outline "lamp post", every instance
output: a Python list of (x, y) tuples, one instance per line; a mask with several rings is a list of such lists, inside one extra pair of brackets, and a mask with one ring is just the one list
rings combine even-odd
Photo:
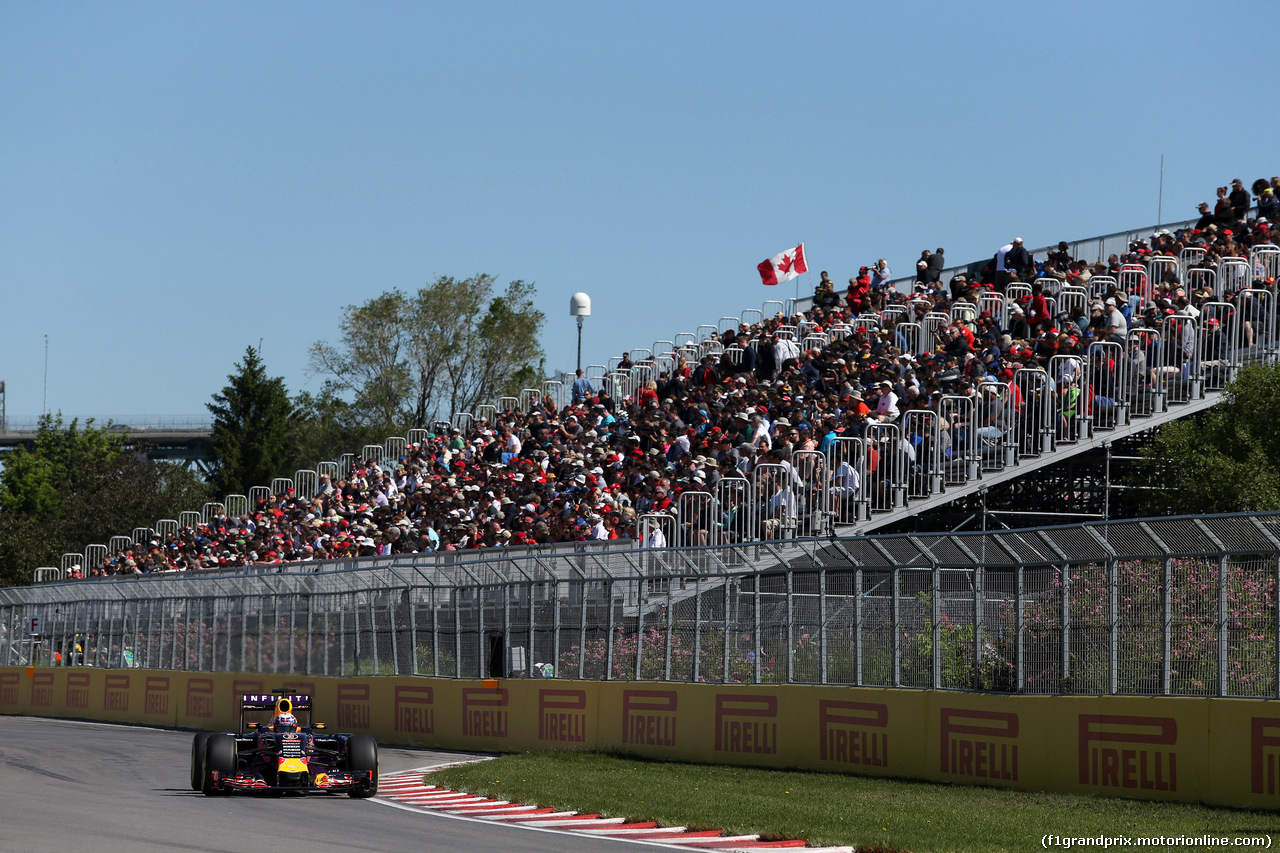
[(571, 295), (570, 308), (570, 316), (576, 317), (578, 334), (577, 349), (577, 370), (581, 370), (581, 351), (583, 318), (591, 314), (590, 296), (582, 292)]

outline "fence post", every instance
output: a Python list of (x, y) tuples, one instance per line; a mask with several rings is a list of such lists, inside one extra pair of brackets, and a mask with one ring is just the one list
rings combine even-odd
[(1228, 641), (1229, 631), (1228, 608), (1227, 567), (1227, 553), (1220, 553), (1218, 560), (1218, 591), (1217, 614), (1218, 618), (1217, 635), (1218, 660), (1217, 665), (1218, 696), (1226, 696), (1228, 685)]
[(637, 598), (636, 635), (636, 646), (634, 666), (634, 680), (640, 681), (642, 672), (644, 616), (644, 610), (646, 599), (646, 579), (642, 570), (638, 573), (637, 582), (638, 593)]
[(827, 610), (826, 589), (827, 583), (826, 570), (819, 570), (819, 639), (820, 683), (824, 684), (828, 683), (828, 663)]
[(785, 569), (786, 587), (786, 619), (787, 665), (786, 680), (789, 684), (795, 682), (794, 663), (794, 653), (795, 647), (794, 632), (793, 572), (790, 566)]
[(856, 568), (854, 575), (854, 646), (855, 668), (855, 684), (861, 687), (863, 683), (863, 663), (862, 620), (863, 602), (862, 596), (863, 580), (863, 572), (862, 568)]
[(294, 651), (296, 647), (296, 617), (297, 593), (289, 593), (289, 599), (290, 603), (289, 612), (289, 635), (287, 639), (286, 646), (288, 650), (289, 660), (289, 665), (288, 672), (293, 675), (296, 671), (296, 655)]
[[(305, 631), (307, 652), (305, 658), (304, 675), (312, 675), (314, 671), (313, 660), (313, 650), (317, 645), (314, 641), (314, 622), (315, 596), (308, 596), (306, 603), (306, 622)], [(325, 645), (322, 641), (319, 645), (322, 651)]]
[(605, 680), (611, 680), (614, 654), (614, 640), (615, 628), (613, 598), (613, 580), (611, 578), (605, 581), (606, 587), (608, 609), (607, 622), (606, 653), (606, 665)]
[(431, 615), (432, 659), (432, 675), (439, 678), (439, 632), (436, 596), (437, 588), (433, 582), (429, 589), (429, 594), (428, 598)]
[(982, 562), (975, 566), (974, 579), (974, 667), (971, 687), (975, 690), (983, 689), (982, 679), (984, 607), (985, 597), (985, 566)]
[(455, 656), (454, 677), (462, 677), (462, 640), (461, 617), (460, 591), (456, 586), (451, 592), (454, 608), (454, 616), (453, 627)]
[[(195, 641), (196, 651), (194, 668), (191, 664), (191, 656), (189, 646), (187, 657), (187, 668), (196, 671), (200, 671), (202, 666), (204, 647), (205, 598), (198, 598), (194, 600), (198, 603), (198, 612), (195, 627)], [(123, 650), (124, 625), (122, 623), (120, 641)], [(188, 625), (188, 634), (189, 638), (192, 628), (189, 620)], [(111, 623), (114, 629), (114, 618)]]
[(556, 677), (560, 677), (560, 638), (562, 614), (560, 608), (559, 582), (558, 578), (552, 582), (551, 595), (551, 602), (553, 607), (552, 622), (552, 628), (553, 634), (552, 645), (553, 661), (552, 659), (553, 672)]
[(727, 577), (724, 589), (724, 644), (722, 662), (722, 683), (729, 683), (730, 662), (731, 638), (732, 633), (730, 612), (731, 604), (731, 580)]
[(757, 572), (753, 578), (753, 627), (752, 631), (753, 657), (753, 683), (760, 684), (762, 676), (762, 661), (763, 651), (761, 639), (761, 574)]
[(694, 579), (694, 684), (698, 684), (703, 678), (703, 636), (703, 576), (695, 574)]
[(1071, 692), (1068, 681), (1071, 677), (1070, 626), (1070, 563), (1063, 563), (1060, 568), (1060, 584), (1062, 592), (1061, 635), (1061, 667), (1060, 682), (1058, 692)]
[(1019, 563), (1015, 571), (1015, 683), (1017, 692), (1022, 693), (1025, 689), (1025, 620), (1024, 616), (1025, 572), (1025, 565)]
[(672, 583), (669, 578), (667, 585), (667, 597), (665, 619), (666, 623), (664, 661), (664, 680), (671, 681), (672, 633), (673, 620)]
[(416, 616), (417, 607), (414, 594), (417, 587), (409, 586), (407, 590), (407, 604), (409, 612), (409, 625), (410, 633), (409, 642), (410, 664), (410, 673), (415, 676), (419, 674)]
[(273, 641), (273, 660), (272, 673), (280, 673), (281, 639), (281, 634), (280, 593), (274, 593), (272, 596), (272, 609), (273, 619), (272, 623)]
[(578, 678), (583, 680), (585, 668), (585, 655), (587, 612), (587, 582), (584, 577), (570, 583), (581, 584), (581, 594), (577, 597), (580, 602), (580, 614), (578, 656)]
[(1119, 618), (1118, 561), (1111, 557), (1108, 561), (1108, 587), (1109, 591), (1108, 616), (1109, 663), (1108, 694), (1115, 695), (1118, 691), (1118, 686)]
[(892, 667), (892, 687), (901, 687), (901, 639), (900, 632), (901, 628), (900, 617), (900, 568), (894, 565), (891, 569), (892, 588), (891, 615), (892, 649), (893, 662)]
[[(133, 637), (131, 646), (134, 654), (134, 662), (136, 666), (142, 666), (141, 646), (139, 640), (140, 631), (141, 605), (141, 599), (135, 599), (133, 608), (134, 614), (132, 623), (133, 627)], [(217, 630), (216, 621), (216, 607), (218, 599), (214, 599), (215, 609), (215, 621), (214, 626), (213, 649), (211, 653), (211, 670), (216, 669)], [(66, 646), (65, 637), (65, 622), (63, 622), (63, 640), (58, 648), (65, 650)]]
[(941, 598), (941, 584), (940, 567), (935, 561), (931, 566), (931, 614), (931, 685), (934, 690), (942, 688), (941, 667), (941, 619), (942, 615)]
[(359, 593), (353, 594), (353, 603), (352, 612), (354, 621), (353, 630), (353, 663), (354, 675), (359, 676), (363, 674), (361, 670), (361, 641), (360, 616)]
[(1163, 695), (1169, 695), (1171, 691), (1172, 640), (1172, 598), (1171, 594), (1172, 574), (1172, 558), (1166, 557), (1162, 562), (1162, 673), (1161, 678)]
[(489, 676), (486, 663), (488, 657), (486, 643), (487, 637), (484, 616), (484, 606), (483, 597), (485, 588), (481, 586), (476, 586), (474, 604), (476, 612), (477, 636), (476, 640), (477, 654), (477, 678), (485, 678)]
[[(178, 624), (178, 615), (177, 598), (173, 602), (171, 618), (171, 649), (169, 670), (177, 670)], [(88, 648), (86, 644), (86, 657), (88, 653)], [(100, 637), (100, 631), (96, 632)]]

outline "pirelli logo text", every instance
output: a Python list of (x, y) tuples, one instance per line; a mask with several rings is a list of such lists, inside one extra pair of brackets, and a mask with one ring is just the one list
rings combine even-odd
[(940, 770), (944, 773), (975, 778), (1014, 781), (1018, 780), (1018, 747), (1019, 719), (1016, 713), (986, 711), (952, 708), (940, 708)]
[[(1173, 748), (1177, 742), (1177, 723), (1175, 718), (1119, 715), (1083, 715), (1079, 716), (1079, 783), (1118, 788), (1177, 791), (1177, 755)], [(1102, 746), (1108, 743), (1123, 744), (1123, 746)]]
[(214, 709), (213, 705), (214, 683), (212, 678), (192, 677), (188, 679), (185, 706), (185, 713), (186, 717), (206, 719), (213, 716)]
[[(1280, 792), (1277, 757), (1280, 756), (1280, 718), (1251, 717), (1250, 730), (1251, 794), (1275, 795)], [(0, 693), (0, 703), (4, 702)], [(0, 684), (0, 691), (4, 688)]]
[(106, 675), (104, 679), (103, 708), (107, 711), (128, 712), (130, 699), (129, 695), (131, 676), (127, 674), (116, 673)]
[(86, 672), (72, 672), (67, 675), (65, 698), (65, 704), (68, 709), (87, 709), (89, 706), (91, 678), (90, 674)]
[(434, 733), (434, 692), (432, 686), (420, 685), (404, 685), (395, 687), (394, 694), (394, 729), (398, 732), (429, 734)]
[(716, 694), (714, 750), (724, 752), (754, 754), (777, 754), (778, 743), (777, 732), (778, 697), (747, 694)]
[(652, 746), (675, 746), (677, 733), (677, 719), (675, 715), (679, 695), (673, 690), (638, 690), (624, 690), (622, 703), (623, 723), (622, 742)]
[(370, 687), (367, 683), (357, 684), (338, 684), (337, 713), (339, 727), (343, 729), (368, 729), (370, 725)]
[(570, 743), (581, 743), (586, 741), (586, 710), (587, 704), (586, 691), (577, 689), (541, 688), (539, 692), (538, 709), (538, 739), (543, 740)]
[(490, 737), (507, 737), (509, 732), (507, 707), (509, 699), (509, 691), (505, 689), (471, 688), (464, 688), (462, 692), (463, 724), (463, 734), (467, 736)]
[[(52, 707), (54, 697), (54, 674), (49, 672), (37, 672), (32, 676), (31, 693), (31, 705), (35, 707)], [(89, 677), (87, 673), (77, 673), (84, 681), (84, 705), (72, 706), (88, 708)], [(68, 676), (68, 691), (70, 691), (70, 676)]]
[(169, 676), (146, 676), (144, 686), (144, 713), (151, 715), (163, 715), (169, 713), (169, 700), (170, 680)]
[(888, 706), (881, 703), (868, 703), (833, 700), (819, 700), (819, 717), (820, 759), (849, 765), (880, 767), (888, 767)]
[(0, 705), (19, 705), (20, 678), (19, 674), (15, 672), (13, 673), (0, 673)]

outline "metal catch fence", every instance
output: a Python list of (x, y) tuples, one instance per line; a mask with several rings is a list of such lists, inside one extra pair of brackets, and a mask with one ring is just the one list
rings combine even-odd
[(787, 682), (1042, 693), (1280, 697), (1280, 513), (1138, 520), (992, 532), (794, 539), (700, 547), (639, 548), (583, 542), (554, 549), (416, 555), (315, 563), (313, 572), (171, 576), (134, 581), (84, 581), (0, 590), (0, 663), (329, 675), (411, 674), (450, 677), (509, 676), (748, 683)]

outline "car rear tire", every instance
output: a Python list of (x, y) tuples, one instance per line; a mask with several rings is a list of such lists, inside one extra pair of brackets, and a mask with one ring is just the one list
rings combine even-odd
[(354, 735), (349, 740), (347, 745), (348, 757), (348, 769), (353, 772), (372, 771), (372, 779), (370, 783), (358, 785), (349, 791), (349, 796), (353, 798), (369, 798), (377, 795), (378, 783), (378, 764), (377, 745), (375, 739), (368, 735)]
[(204, 761), (204, 770), (202, 776), (202, 791), (207, 796), (225, 795), (229, 793), (228, 789), (215, 787), (213, 783), (212, 772), (216, 771), (222, 774), (234, 773), (237, 768), (236, 736), (229, 734), (212, 734), (207, 737)]
[(199, 732), (193, 738), (191, 761), (191, 774), (190, 783), (193, 791), (201, 791), (203, 783), (205, 749), (210, 733), (206, 732)]

